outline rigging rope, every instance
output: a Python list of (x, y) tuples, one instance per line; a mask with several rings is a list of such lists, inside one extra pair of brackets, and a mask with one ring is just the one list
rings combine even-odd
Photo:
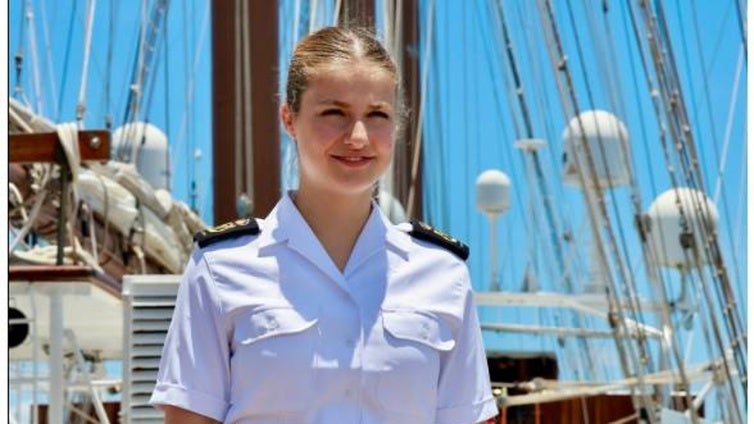
[(56, 122), (61, 120), (62, 114), (62, 100), (64, 97), (66, 88), (68, 81), (67, 75), (71, 49), (74, 24), (76, 13), (76, 9), (78, 2), (73, 2), (69, 19), (68, 27), (68, 34), (66, 44), (66, 48), (64, 57), (60, 91), (58, 97), (61, 101), (57, 105), (55, 120)]
[[(675, 180), (675, 172), (670, 164), (669, 149), (667, 145), (667, 142), (662, 132), (660, 139), (663, 145), (663, 151), (665, 155), (665, 160), (668, 165), (668, 169), (671, 179), (673, 187), (677, 187), (677, 184)], [(659, 120), (660, 118), (660, 108), (658, 104), (659, 99), (658, 96), (653, 96), (655, 110)], [(631, 16), (634, 23), (636, 37), (638, 42), (640, 43), (639, 39), (638, 32), (632, 10)], [(683, 222), (685, 222), (685, 216), (682, 206), (680, 210)], [(649, 82), (649, 74), (645, 65), (644, 68), (646, 77)], [(667, 291), (665, 291), (663, 296), (667, 298)], [(651, 82), (650, 85), (650, 92), (654, 92), (651, 88)], [(705, 328), (704, 331), (708, 331)], [(664, 290), (664, 285), (662, 286)]]
[[(666, 302), (669, 302), (668, 293), (662, 273), (657, 273), (654, 264), (659, 263), (656, 259), (655, 254), (647, 243), (646, 233), (642, 220), (641, 201), (638, 186), (636, 181), (631, 173), (632, 202), (636, 219), (637, 226), (639, 230), (643, 256), (646, 264), (646, 271), (650, 280), (656, 282), (654, 286), (660, 289), (661, 298)], [(685, 361), (681, 360), (681, 356), (678, 343), (672, 343), (673, 353), (677, 363), (681, 381), (683, 381), (686, 388), (689, 388), (684, 365)], [(647, 157), (647, 164), (651, 163), (649, 156), (649, 148), (647, 143), (646, 129), (642, 118), (640, 119), (643, 143)], [(634, 63), (632, 54), (629, 56), (634, 92), (639, 92)], [(650, 181), (652, 188), (652, 192), (656, 194), (655, 180), (651, 165), (646, 167), (650, 170)], [(670, 320), (667, 310), (663, 309), (661, 316), (663, 322), (669, 324)], [(629, 40), (628, 31), (624, 13), (623, 18), (625, 40)], [(636, 106), (642, 116), (643, 114), (643, 109), (636, 96)], [(605, 25), (609, 32), (609, 21), (606, 13), (604, 19)], [(643, 57), (641, 54), (641, 46), (639, 43), (638, 48), (643, 62)], [(615, 77), (619, 79), (617, 71)], [(689, 404), (691, 399), (686, 399)], [(671, 337), (675, 337), (675, 331)], [(675, 328), (671, 325), (669, 329)], [(668, 342), (673, 341), (670, 338)]]
[[(535, 18), (529, 8), (534, 3), (526, 2), (521, 3), (515, 2), (518, 19), (518, 28), (526, 35), (527, 47), (523, 49), (528, 59), (529, 65), (533, 69), (534, 81), (542, 81), (546, 83), (551, 80), (545, 78), (542, 69), (549, 58), (540, 56), (534, 57), (535, 52), (544, 52), (545, 56), (549, 53), (548, 49), (539, 48), (534, 39), (532, 27), (529, 23)], [(536, 93), (537, 109), (539, 113), (539, 122), (544, 126), (547, 139), (557, 140), (561, 134), (554, 129), (552, 123), (558, 121), (551, 115), (550, 103), (545, 95), (548, 91), (543, 84), (533, 84), (532, 89)], [(566, 283), (566, 279), (570, 279), (572, 275), (584, 275), (583, 266), (584, 261), (580, 249), (570, 248), (562, 271), (550, 271), (558, 279), (552, 283), (553, 290), (557, 290)], [(574, 233), (564, 213), (564, 208), (559, 208), (555, 211), (565, 229), (557, 236), (569, 245), (574, 245), (572, 234), (581, 234), (586, 233), (580, 229)], [(549, 147), (549, 169), (557, 170), (561, 168), (561, 162), (556, 156), (555, 148)], [(559, 204), (564, 195), (562, 184), (556, 184), (554, 192), (554, 203)], [(613, 364), (597, 364), (602, 370), (602, 375), (607, 375), (608, 369), (613, 370)], [(547, 263), (551, 265), (555, 263), (554, 251), (548, 251), (550, 256)], [(561, 325), (560, 317), (556, 314), (557, 325)], [(558, 340), (561, 345), (565, 340)], [(555, 90), (559, 96), (561, 91)], [(520, 9), (523, 4), (525, 10)], [(546, 31), (543, 36), (547, 38)], [(568, 348), (572, 348), (569, 343)]]
[[(557, 265), (557, 270), (564, 279), (567, 292), (574, 293), (575, 289), (571, 280), (564, 272), (565, 267), (563, 251), (559, 236), (558, 225), (554, 215), (546, 182), (538, 154), (536, 149), (525, 149), (526, 155), (530, 160), (532, 168), (536, 177), (537, 185), (535, 186), (544, 203), (545, 215), (550, 231), (550, 241), (555, 253), (555, 257)], [(519, 108), (524, 124), (525, 132), (524, 136), (529, 139), (534, 139), (534, 132), (528, 106), (526, 102), (524, 87), (520, 77), (517, 63), (513, 50), (513, 43), (509, 34), (507, 22), (502, 4), (498, 2), (496, 9), (497, 13), (492, 15), (497, 16), (502, 33), (502, 43), (505, 47), (508, 66), (515, 85), (513, 92), (517, 94)], [(581, 353), (583, 369), (588, 370), (587, 379), (595, 377), (594, 363), (588, 359), (592, 356), (592, 349), (584, 337), (577, 338), (580, 347), (579, 352)], [(583, 328), (584, 324), (579, 315), (573, 314), (572, 319), (574, 326)], [(516, 109), (511, 106), (511, 111), (516, 117)], [(577, 369), (577, 377), (581, 377)], [(516, 138), (522, 138), (518, 134)]]
[(60, 100), (57, 96), (57, 88), (55, 83), (53, 62), (52, 57), (52, 52), (49, 35), (45, 4), (43, 1), (40, 6), (44, 44), (47, 74), (50, 86), (54, 110), (59, 110)]
[[(724, 136), (722, 153), (719, 162), (717, 177), (713, 197), (713, 202), (718, 205), (719, 196), (722, 192), (724, 198), (723, 205), (729, 204), (725, 199), (725, 194), (722, 187), (723, 181), (723, 173), (726, 166), (728, 155), (728, 149), (730, 144), (734, 117), (734, 112), (737, 102), (744, 57), (744, 51), (743, 46), (740, 50), (733, 87), (729, 104), (728, 115)], [(735, 275), (739, 275), (736, 252), (734, 248), (732, 253), (733, 257)], [(732, 237), (729, 231), (731, 246), (733, 246)], [(730, 222), (726, 211), (726, 219)]]
[[(716, 285), (722, 304), (726, 304), (723, 308), (727, 326), (732, 341), (737, 340), (741, 333), (740, 329), (743, 325), (735, 307), (735, 299), (732, 295), (730, 284), (720, 251), (716, 232), (706, 231), (702, 233), (704, 237), (704, 251), (711, 263), (716, 265), (720, 284)], [(669, 58), (668, 63), (676, 84), (676, 90), (679, 94), (680, 101), (677, 109), (685, 119), (685, 111), (684, 104), (680, 95), (680, 85), (678, 81), (677, 72), (671, 49), (665, 48)], [(662, 5), (658, 3), (656, 8), (662, 34), (665, 38), (661, 40), (669, 44), (667, 28), (664, 24), (664, 13)], [(697, 164), (694, 160), (696, 156), (696, 148), (690, 133), (688, 131), (688, 150), (692, 160), (692, 164)], [(745, 376), (745, 357), (740, 350), (734, 350), (735, 356), (743, 361), (739, 364), (744, 367), (743, 375)], [(702, 208), (705, 214), (709, 215), (706, 202), (698, 201), (695, 207), (699, 212)], [(704, 182), (702, 178), (698, 177), (700, 189), (704, 192)], [(701, 173), (698, 165), (691, 170), (696, 170), (700, 177)], [(729, 307), (732, 303), (733, 308)]]
[[(603, 224), (607, 229), (609, 237), (609, 245), (622, 282), (623, 293), (627, 298), (629, 315), (636, 321), (644, 322), (644, 312), (642, 308), (633, 268), (629, 266), (628, 246), (619, 209), (615, 190), (608, 189), (613, 208), (614, 218), (617, 222), (618, 240), (615, 240), (613, 226), (605, 210), (602, 211)], [(586, 88), (587, 98), (591, 108), (595, 107), (593, 94), (590, 85), (590, 80), (586, 73), (587, 68), (577, 27), (569, 0), (568, 13), (577, 49), (579, 62), (582, 72), (582, 77)], [(632, 171), (628, 172), (629, 182), (631, 189), (631, 203), (636, 217), (641, 216), (641, 203), (639, 191)], [(612, 176), (604, 145), (601, 138), (599, 126), (597, 130), (600, 166), (605, 169), (609, 187), (613, 187)], [(654, 367), (645, 338), (638, 338), (640, 362), (651, 371)], [(618, 133), (621, 137), (620, 142), (621, 157), (623, 161), (620, 165), (624, 166), (626, 170), (631, 170), (630, 153), (627, 140), (623, 138), (623, 133)], [(594, 160), (590, 147), (584, 148), (587, 158), (587, 163)], [(682, 381), (687, 381), (681, 368)], [(611, 97), (612, 103), (616, 102), (615, 98)], [(586, 146), (587, 141), (581, 138)], [(620, 248), (616, 242), (620, 240)], [(611, 85), (608, 80), (608, 90)], [(646, 246), (642, 246), (643, 253)], [(588, 28), (593, 29), (592, 24)], [(691, 402), (690, 398), (686, 401)], [(591, 178), (595, 177), (594, 173)]]
[[(168, 60), (168, 54), (170, 51), (169, 45), (168, 28), (169, 17), (168, 16), (169, 11), (166, 11), (166, 16), (163, 28), (163, 49), (164, 55), (163, 59), (165, 63), (163, 76), (164, 92), (165, 96), (163, 100), (164, 104), (165, 128), (165, 133), (169, 144), (168, 151), (172, 153), (173, 149), (176, 144), (174, 141), (170, 143), (172, 141), (171, 132), (171, 114), (170, 103), (171, 103), (169, 78), (170, 74), (170, 60)], [(165, 156), (165, 169), (167, 173), (167, 188), (170, 192), (173, 186), (172, 181), (172, 171), (170, 162), (170, 158), (175, 156), (170, 154)]]
[[(247, 1), (241, 1), (241, 15), (242, 19), (241, 32), (241, 40), (242, 52), (241, 56), (243, 97), (245, 104), (242, 105), (239, 111), (243, 111), (243, 118), (242, 122), (243, 132), (242, 142), (246, 161), (244, 165), (254, 163), (253, 134), (254, 118), (251, 104), (253, 99), (252, 86), (252, 64), (251, 49), (250, 6)], [(246, 193), (250, 199), (254, 199), (254, 175), (251, 167), (242, 165), (242, 172), (245, 176), (243, 189), (237, 193)]]
[[(520, 10), (521, 3), (515, 1), (514, 5), (517, 6), (519, 28), (526, 36), (527, 48), (523, 49), (528, 59), (529, 65), (533, 71), (534, 81), (540, 81), (547, 82), (540, 67), (542, 65), (533, 56), (533, 52), (540, 52), (543, 50), (536, 47), (536, 43), (532, 38), (532, 27), (529, 23), (532, 18), (529, 11), (524, 12)], [(535, 99), (538, 101), (536, 110), (540, 112), (539, 121), (545, 128), (546, 139), (555, 140), (559, 138), (560, 134), (556, 132), (551, 124), (557, 120), (551, 115), (543, 86), (545, 84), (532, 84), (532, 91), (536, 94)], [(551, 147), (546, 150), (549, 152), (549, 165), (550, 169), (558, 170), (561, 166), (560, 160), (556, 156), (556, 149)], [(557, 184), (553, 193), (554, 194), (553, 203), (558, 204), (563, 196), (562, 185)], [(570, 226), (560, 208), (554, 211), (561, 214), (555, 216), (555, 219), (563, 223), (566, 230)], [(528, 2), (523, 2), (524, 7), (533, 3)], [(540, 56), (539, 60), (546, 61), (547, 59)], [(575, 255), (579, 254), (578, 250), (574, 249)], [(580, 255), (576, 258), (581, 260)]]
[(747, 39), (747, 26), (744, 17), (744, 12), (742, 11), (742, 7), (740, 1), (731, 0), (735, 2), (736, 10), (736, 14), (739, 25), (740, 33), (745, 54), (743, 55), (744, 59), (748, 63), (747, 58), (748, 54)]
[(36, 28), (34, 22), (34, 13), (31, 0), (27, 0), (26, 18), (28, 21), (28, 28), (29, 48), (31, 56), (31, 70), (33, 93), (33, 97), (35, 100), (35, 107), (34, 111), (39, 114), (44, 115), (44, 111), (43, 94), (40, 79), (40, 63), (38, 57), (36, 34)]
[[(652, 13), (647, 4), (643, 3), (639, 6), (650, 36), (648, 43), (660, 83), (660, 94), (672, 107), (667, 110), (667, 119), (674, 125), (670, 126), (671, 134), (676, 142), (679, 159), (692, 188), (698, 185), (703, 188), (703, 182), (700, 177), (693, 140), (688, 126), (673, 57), (664, 20), (664, 13), (660, 4), (656, 4), (656, 15)], [(746, 362), (745, 358), (746, 340), (740, 331), (740, 320), (722, 259), (714, 232), (702, 231), (704, 252), (716, 269), (713, 278), (720, 284), (715, 284), (721, 303), (721, 309), (725, 318), (726, 327), (731, 341), (738, 370), (742, 376), (740, 380), (745, 393), (746, 387)], [(679, 203), (679, 209), (683, 231), (688, 231), (688, 223), (683, 208)], [(738, 405), (737, 395), (732, 379), (728, 378), (730, 394)], [(666, 161), (668, 164), (673, 187), (677, 187), (673, 169), (667, 159), (667, 146), (665, 146)], [(699, 199), (693, 199), (696, 204), (695, 210), (700, 211), (707, 208), (706, 202)], [(727, 359), (723, 358), (724, 366), (730, 376)], [(719, 349), (724, 350), (721, 339), (716, 339)], [(708, 294), (708, 285), (703, 283), (704, 294)], [(709, 217), (709, 211), (705, 210), (705, 215)], [(741, 414), (738, 409), (735, 414)], [(633, 10), (631, 16), (634, 21)]]
[(18, 34), (18, 44), (14, 58), (16, 75), (16, 84), (14, 90), (14, 97), (18, 98), (22, 98), (23, 94), (22, 76), (24, 52), (24, 46), (26, 22), (25, 15), (26, 14), (25, 7), (20, 7), (21, 15)]
[(110, 0), (109, 3), (108, 39), (106, 63), (105, 102), (105, 116), (104, 120), (105, 128), (109, 130), (112, 128), (113, 119), (112, 115), (111, 94), (112, 71), (113, 47), (113, 43), (115, 31), (114, 25), (115, 19), (115, 14), (114, 0)]
[[(624, 308), (618, 298), (618, 284), (614, 281), (610, 272), (606, 272), (605, 276), (609, 284), (604, 286), (608, 301), (613, 325), (614, 339), (624, 375), (631, 375), (635, 372), (642, 382), (646, 372), (645, 368), (648, 357), (643, 340), (637, 346), (624, 340), (620, 337), (620, 333), (626, 333)], [(579, 116), (579, 108), (573, 84), (572, 78), (567, 65), (567, 60), (563, 50), (550, 0), (539, 0), (541, 19), (547, 36), (551, 37), (552, 42), (547, 44), (556, 70), (555, 75), (564, 100), (563, 105), (569, 116)], [(598, 237), (600, 224), (607, 234), (609, 243), (614, 248), (610, 251), (615, 253), (615, 238), (611, 228), (606, 223), (608, 217), (599, 187), (587, 189), (588, 185), (581, 166), (576, 165), (577, 174), (588, 203), (589, 222), (593, 232), (599, 258), (604, 270), (609, 270), (607, 255), (602, 238)], [(646, 393), (638, 393), (632, 390), (632, 396), (637, 404), (648, 410), (650, 422), (656, 422), (655, 413), (652, 409), (652, 401)], [(589, 153), (589, 149), (585, 149), (585, 154), (591, 181), (597, 181), (597, 173), (593, 158)], [(578, 122), (581, 129), (581, 134), (584, 134), (583, 125), (579, 117)], [(631, 368), (629, 360), (634, 360), (634, 369)], [(640, 349), (640, 356), (635, 353), (636, 348)], [(562, 75), (564, 82), (559, 81)], [(576, 155), (577, 161), (582, 160)]]
[(85, 42), (84, 46), (81, 79), (76, 108), (76, 118), (79, 128), (84, 128), (83, 122), (86, 111), (86, 102), (85, 104), (89, 64), (89, 60), (91, 51), (91, 41), (93, 30), (94, 12), (96, 8), (96, 0), (88, 0), (87, 13), (87, 17), (85, 23)]

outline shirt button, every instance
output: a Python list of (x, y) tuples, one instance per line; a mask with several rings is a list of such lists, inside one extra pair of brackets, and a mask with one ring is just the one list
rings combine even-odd
[(347, 389), (346, 389), (344, 393), (346, 397), (352, 397), (354, 393), (353, 389), (349, 389), (351, 388)]
[(273, 330), (278, 328), (280, 326), (279, 325), (275, 317), (273, 316), (268, 316), (267, 319), (267, 328)]

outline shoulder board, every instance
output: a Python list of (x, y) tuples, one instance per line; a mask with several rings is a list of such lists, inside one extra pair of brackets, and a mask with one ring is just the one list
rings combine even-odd
[(217, 242), (245, 235), (256, 235), (260, 233), (260, 229), (255, 218), (245, 218), (226, 223), (215, 227), (204, 230), (194, 235), (194, 241), (197, 242), (199, 247), (202, 248)]
[(427, 224), (412, 218), (411, 223), (412, 228), (409, 234), (418, 239), (438, 245), (450, 251), (465, 261), (470, 254), (469, 247), (463, 243), (447, 234), (434, 228)]

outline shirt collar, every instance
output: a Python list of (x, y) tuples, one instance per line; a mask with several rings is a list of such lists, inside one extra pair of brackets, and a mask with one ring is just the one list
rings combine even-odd
[[(290, 192), (287, 192), (264, 220), (259, 239), (260, 251), (270, 246), (286, 242), (290, 246), (318, 264), (328, 263), (337, 270), (319, 241), (294, 204)], [(411, 236), (390, 222), (377, 203), (372, 201), (372, 210), (362, 231), (358, 238), (345, 272), (356, 267), (376, 250), (385, 247), (393, 251), (406, 260), (412, 247)]]

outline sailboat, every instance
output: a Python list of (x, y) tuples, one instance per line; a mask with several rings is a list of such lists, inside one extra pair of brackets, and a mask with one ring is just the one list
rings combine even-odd
[[(356, 23), (373, 27), (397, 57), (413, 116), (398, 145), (393, 169), (380, 184), (380, 203), (397, 218), (418, 217), (468, 243), (473, 251), (469, 261), (501, 423), (557, 422), (746, 423), (747, 372), (745, 226), (745, 141), (746, 27), (740, 0), (721, 3), (664, 1), (594, 2), (570, 0), (440, 2), (431, 0), (228, 2), (196, 3), (193, 8), (164, 0), (142, 2), (133, 29), (133, 53), (119, 104), (97, 112), (86, 99), (109, 97), (109, 84), (87, 84), (87, 63), (107, 64), (105, 75), (116, 74), (105, 47), (100, 45), (101, 61), (81, 59), (79, 94), (68, 116), (41, 93), (64, 80), (46, 77), (52, 62), (42, 28), (45, 1), (12, 1), (11, 47), (17, 46), (10, 108), (11, 152), (22, 134), (44, 135), (52, 147), (44, 160), (11, 162), (10, 332), (19, 342), (10, 351), (11, 421), (32, 423), (49, 414), (50, 421), (160, 422), (160, 415), (145, 405), (178, 276), (191, 246), (190, 235), (207, 225), (250, 215), (264, 216), (283, 190), (296, 186), (290, 141), (277, 128), (275, 99), (285, 72), (284, 60), (299, 37), (324, 25)], [(192, 96), (211, 81), (186, 79), (182, 97), (160, 86), (180, 72), (170, 57), (176, 51), (176, 29), (196, 37), (180, 46), (190, 75), (198, 70), (210, 14), (214, 55), (213, 100), (195, 101)], [(113, 26), (125, 6), (71, 3), (61, 16), (80, 23), (82, 46), (99, 41), (94, 28)], [(213, 106), (200, 113), (213, 117), (214, 145), (205, 145), (186, 135), (210, 126), (195, 111), (151, 101), (161, 96)], [(57, 194), (75, 171), (77, 196), (61, 207)], [(215, 192), (210, 196), (200, 190), (212, 163)], [(80, 168), (67, 166), (78, 145)], [(112, 361), (119, 363), (120, 375), (103, 370)], [(176, 10), (192, 24), (178, 25)]]

